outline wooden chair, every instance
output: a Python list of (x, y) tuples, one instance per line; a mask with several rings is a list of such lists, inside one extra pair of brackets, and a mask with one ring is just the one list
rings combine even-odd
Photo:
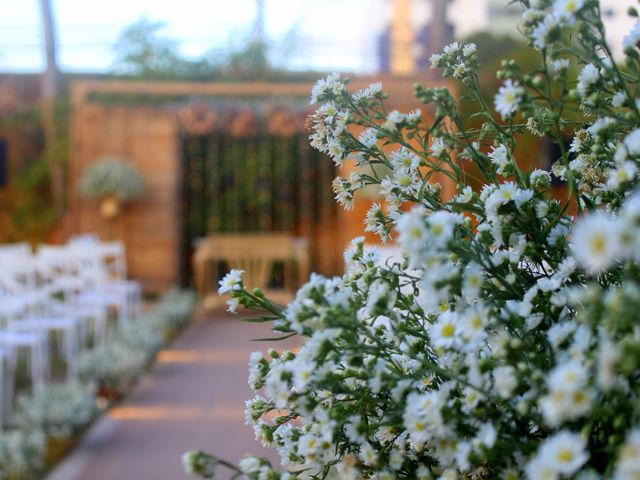
[[(296, 237), (286, 233), (231, 233), (210, 235), (198, 244), (194, 256), (195, 283), (205, 309), (213, 309), (222, 305), (226, 300), (217, 295), (217, 281), (225, 272), (219, 270), (223, 264), (229, 269), (244, 269), (244, 282), (247, 289), (259, 288), (271, 299), (279, 303), (285, 304), (292, 300), (296, 290), (309, 277), (310, 251), (309, 239)], [(270, 288), (269, 284), (275, 263), (281, 263), (284, 267), (283, 288)]]

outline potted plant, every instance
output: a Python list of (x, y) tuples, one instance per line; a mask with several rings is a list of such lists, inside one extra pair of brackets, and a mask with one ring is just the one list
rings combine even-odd
[(141, 197), (145, 190), (143, 177), (139, 171), (132, 163), (113, 157), (104, 157), (86, 169), (80, 183), (80, 190), (83, 196), (100, 200), (100, 215), (107, 220), (113, 220), (120, 212), (122, 204)]

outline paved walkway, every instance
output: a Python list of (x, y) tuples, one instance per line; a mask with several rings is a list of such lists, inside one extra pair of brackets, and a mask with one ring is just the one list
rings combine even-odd
[(189, 478), (183, 473), (180, 459), (183, 452), (193, 449), (203, 449), (235, 462), (248, 452), (276, 460), (274, 452), (262, 449), (254, 439), (252, 429), (244, 425), (244, 401), (253, 396), (247, 384), (247, 366), (249, 354), (256, 349), (266, 351), (269, 347), (289, 348), (294, 344), (252, 342), (253, 339), (273, 336), (267, 325), (244, 322), (238, 317), (220, 313), (212, 316), (201, 316), (169, 347), (158, 354), (157, 362), (148, 374), (140, 380), (124, 401), (112, 409), (93, 426), (73, 453), (49, 475), (48, 480), (175, 480)]

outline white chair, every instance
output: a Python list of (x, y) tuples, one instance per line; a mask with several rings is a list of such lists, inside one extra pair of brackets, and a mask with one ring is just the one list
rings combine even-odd
[(0, 257), (7, 257), (19, 255), (20, 256), (26, 256), (32, 254), (32, 249), (31, 245), (27, 242), (20, 242), (18, 243), (0, 244)]
[(106, 281), (103, 285), (103, 288), (120, 292), (124, 292), (127, 296), (128, 306), (129, 310), (128, 314), (130, 318), (137, 318), (141, 312), (141, 299), (142, 293), (141, 286), (139, 282), (127, 279), (127, 268), (125, 246), (121, 241), (101, 243), (99, 248), (102, 264), (107, 274)]
[(118, 324), (123, 325), (129, 322), (135, 315), (135, 311), (132, 305), (132, 298), (131, 291), (127, 289), (125, 283), (114, 283), (110, 281), (108, 271), (105, 266), (103, 250), (101, 244), (69, 245), (69, 257), (72, 268), (76, 275), (83, 280), (85, 286), (79, 294), (75, 297), (74, 302), (80, 305), (99, 305), (106, 308), (114, 309), (117, 315)]
[[(31, 281), (25, 282), (22, 292), (13, 291), (13, 299), (17, 298), (21, 295), (32, 299), (27, 314), (14, 315), (8, 326), (8, 331), (23, 333), (43, 333), (48, 340), (57, 340), (60, 351), (65, 360), (68, 374), (74, 375), (76, 370), (76, 360), (82, 341), (86, 341), (88, 328), (88, 324), (93, 317), (97, 318), (96, 322), (104, 322), (105, 315), (96, 310), (87, 314), (86, 309), (77, 308), (67, 303), (70, 290), (82, 287), (80, 282), (67, 275), (65, 249), (61, 247), (48, 247), (41, 250), (34, 260), (35, 268), (37, 272), (37, 280), (34, 287)], [(47, 368), (46, 374), (50, 373)]]
[(13, 399), (15, 387), (15, 357), (9, 349), (5, 348), (0, 348), (0, 433), (4, 423), (9, 421), (11, 417), (13, 406)]
[[(42, 386), (49, 376), (48, 345), (47, 336), (41, 331), (22, 331), (9, 328), (11, 324), (27, 314), (34, 307), (32, 304), (33, 296), (23, 295), (19, 292), (7, 287), (8, 280), (0, 275), (0, 346), (6, 359), (13, 368), (9, 369), (14, 372), (18, 355), (25, 351), (32, 385), (36, 387)], [(15, 380), (11, 380), (11, 386)]]
[(102, 344), (105, 336), (107, 316), (106, 308), (95, 305), (85, 305), (78, 302), (77, 298), (88, 286), (86, 280), (70, 267), (71, 262), (67, 246), (40, 246), (38, 253), (38, 259), (43, 289), (47, 291), (49, 296), (44, 309), (41, 313), (43, 324), (50, 324), (52, 329), (68, 330), (69, 334), (63, 342), (63, 351), (68, 360), (72, 361), (75, 354), (79, 348), (88, 345), (89, 337), (93, 335), (93, 344)]
[(137, 318), (141, 312), (141, 304), (142, 290), (139, 282), (127, 279), (127, 272), (126, 253), (124, 243), (120, 241), (100, 242), (97, 236), (90, 234), (74, 236), (68, 243), (69, 247), (81, 251), (83, 250), (88, 257), (99, 261), (98, 269), (102, 268), (103, 272), (101, 287), (104, 291), (119, 294), (126, 293), (129, 308), (125, 315), (129, 318)]

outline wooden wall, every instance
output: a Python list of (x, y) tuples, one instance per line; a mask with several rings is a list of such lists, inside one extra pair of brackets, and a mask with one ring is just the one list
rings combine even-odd
[[(65, 223), (66, 236), (90, 232), (98, 234), (102, 239), (122, 239), (126, 244), (129, 273), (131, 277), (141, 281), (146, 291), (159, 292), (175, 284), (178, 265), (178, 247), (180, 239), (180, 217), (178, 195), (180, 180), (179, 162), (177, 156), (177, 132), (173, 115), (160, 109), (96, 104), (87, 103), (79, 106), (73, 111), (70, 175), (70, 216)], [(78, 192), (78, 181), (84, 169), (104, 155), (110, 155), (128, 159), (140, 170), (144, 177), (147, 191), (143, 199), (125, 206), (121, 215), (112, 223), (105, 222), (98, 214), (99, 202), (81, 198)]]
[[(135, 95), (143, 94), (164, 95), (248, 97), (253, 96), (289, 96), (308, 97), (312, 84), (231, 83), (227, 84), (195, 83), (166, 83), (111, 81), (78, 81), (71, 88), (72, 114), (70, 157), (69, 212), (63, 222), (63, 235), (67, 238), (75, 234), (93, 232), (105, 239), (122, 239), (126, 243), (130, 276), (142, 282), (144, 289), (150, 292), (159, 292), (178, 283), (180, 270), (181, 214), (180, 210), (181, 162), (178, 149), (178, 125), (174, 114), (170, 111), (148, 106), (98, 103), (90, 100), (92, 93)], [(106, 154), (127, 158), (139, 168), (147, 183), (147, 194), (144, 199), (127, 206), (123, 213), (111, 226), (99, 217), (98, 202), (83, 200), (78, 193), (78, 180), (86, 167)], [(338, 273), (342, 265), (342, 251), (352, 238), (364, 233), (363, 221), (367, 206), (365, 201), (360, 208), (350, 212), (341, 211), (337, 224), (326, 226), (318, 240), (326, 246), (327, 258), (322, 261), (334, 273)], [(360, 78), (350, 84), (353, 89), (364, 87), (374, 81), (382, 80), (385, 89), (390, 95), (389, 107), (407, 112), (417, 107), (418, 103), (413, 94), (413, 84), (423, 79), (411, 77), (388, 77), (384, 78)]]

